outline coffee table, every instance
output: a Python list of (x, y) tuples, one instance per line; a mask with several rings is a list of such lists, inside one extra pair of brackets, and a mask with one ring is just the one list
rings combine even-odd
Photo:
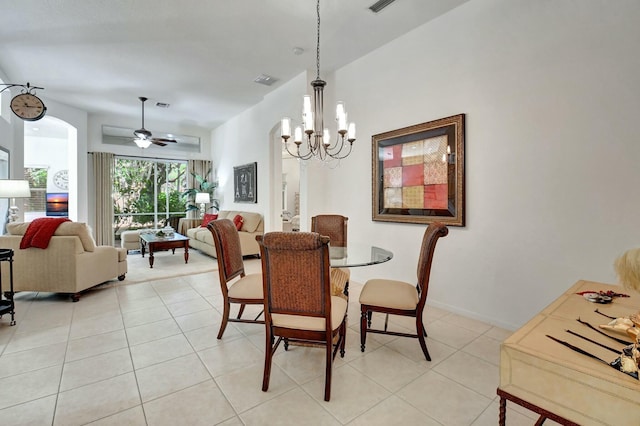
[(149, 252), (149, 260), (150, 268), (153, 268), (154, 260), (154, 252), (159, 251), (163, 251), (171, 249), (173, 254), (175, 253), (175, 249), (182, 247), (184, 248), (184, 254), (185, 264), (188, 263), (189, 255), (188, 248), (189, 250), (189, 238), (175, 232), (172, 237), (160, 237), (153, 233), (141, 233), (140, 236), (141, 249), (142, 257), (144, 257), (147, 248)]

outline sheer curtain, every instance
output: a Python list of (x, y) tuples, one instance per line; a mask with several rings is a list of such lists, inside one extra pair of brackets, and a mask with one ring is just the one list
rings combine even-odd
[(95, 234), (96, 244), (114, 246), (113, 223), (113, 209), (112, 186), (114, 171), (114, 153), (94, 152), (92, 157), (94, 176), (95, 212)]

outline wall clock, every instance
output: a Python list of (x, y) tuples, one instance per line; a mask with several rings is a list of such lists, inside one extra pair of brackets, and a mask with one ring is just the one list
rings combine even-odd
[(17, 95), (11, 100), (10, 107), (14, 114), (20, 118), (27, 121), (36, 121), (44, 117), (47, 109), (42, 100), (34, 94), (28, 93), (22, 93)]
[(54, 185), (61, 189), (66, 190), (68, 190), (69, 185), (68, 176), (68, 170), (61, 170), (57, 172), (56, 172), (53, 177), (53, 181)]

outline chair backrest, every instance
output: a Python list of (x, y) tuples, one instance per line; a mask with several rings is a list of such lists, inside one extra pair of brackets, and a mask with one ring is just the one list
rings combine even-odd
[(448, 233), (448, 228), (443, 224), (438, 222), (434, 222), (429, 224), (424, 234), (417, 269), (418, 284), (420, 291), (420, 299), (418, 305), (418, 309), (420, 310), (424, 307), (428, 290), (431, 269), (433, 256), (436, 244), (440, 237), (445, 237)]
[(331, 299), (331, 293), (328, 245), (329, 239), (317, 233), (307, 232), (272, 232), (256, 237), (261, 249), (265, 303), (265, 319), (269, 324), (271, 314), (286, 314), (319, 317), (325, 317), (330, 325)]
[(347, 247), (347, 225), (348, 217), (337, 215), (319, 215), (312, 217), (311, 231), (319, 233), (319, 234), (329, 236), (331, 246), (336, 247)]
[(231, 220), (227, 219), (211, 220), (207, 226), (212, 234), (216, 251), (217, 260), (221, 283), (225, 283), (238, 276), (244, 276), (244, 266), (239, 236), (236, 226)]

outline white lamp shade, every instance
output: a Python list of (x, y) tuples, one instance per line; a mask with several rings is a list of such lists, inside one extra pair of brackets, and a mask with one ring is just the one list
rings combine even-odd
[(144, 149), (149, 147), (151, 145), (151, 141), (150, 140), (137, 138), (138, 139), (134, 139), (135, 144), (139, 147)]
[(31, 197), (31, 194), (28, 180), (0, 180), (0, 198), (27, 198)]
[(210, 197), (209, 193), (196, 193), (195, 203), (210, 203)]

